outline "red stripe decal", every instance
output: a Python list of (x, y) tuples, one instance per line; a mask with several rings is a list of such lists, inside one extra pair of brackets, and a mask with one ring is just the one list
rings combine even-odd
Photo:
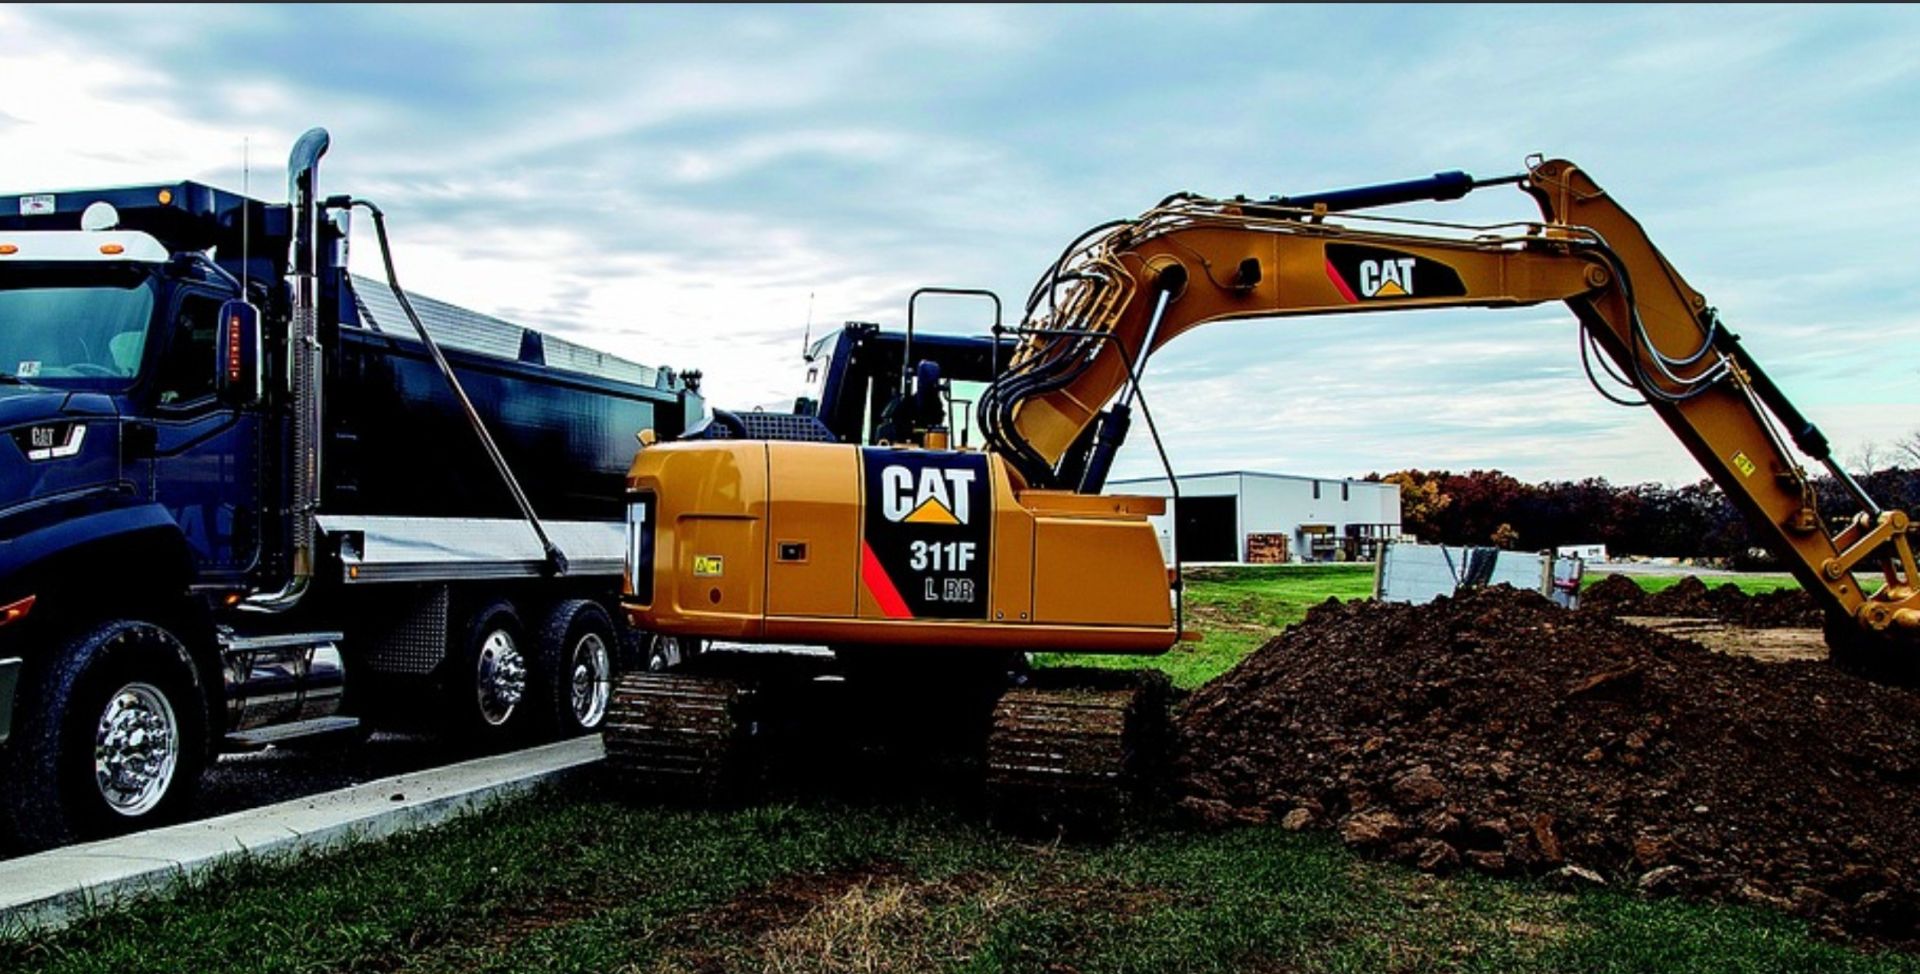
[(1327, 276), (1345, 300), (1349, 303), (1358, 303), (1358, 298), (1340, 275), (1330, 260), (1326, 260), (1324, 265)]
[(887, 618), (913, 618), (913, 615), (869, 544), (863, 541), (861, 572), (863, 582), (880, 607)]

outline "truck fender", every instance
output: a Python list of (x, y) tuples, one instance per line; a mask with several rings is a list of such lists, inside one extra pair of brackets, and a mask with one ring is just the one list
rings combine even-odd
[(195, 568), (191, 548), (168, 512), (158, 504), (141, 504), (83, 513), (0, 542), (0, 599), (10, 600), (33, 594), (38, 600), (20, 632), (7, 634), (5, 655), (22, 655), (31, 669), (37, 647), (54, 641), (41, 636), (53, 627), (74, 628), (115, 618), (140, 618), (169, 629), (189, 650), (218, 705), (221, 692), (219, 655), (214, 643), (211, 617), (203, 601), (191, 597), (188, 590)]
[(183, 594), (193, 572), (193, 557), (185, 537), (168, 512), (158, 504), (144, 504), (89, 512), (61, 519), (0, 543), (0, 588), (29, 595), (34, 587), (114, 586), (117, 599), (129, 587)]

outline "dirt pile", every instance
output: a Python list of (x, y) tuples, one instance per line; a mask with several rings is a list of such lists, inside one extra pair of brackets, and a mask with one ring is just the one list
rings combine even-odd
[(1731, 583), (1709, 588), (1699, 577), (1690, 575), (1660, 593), (1648, 593), (1626, 575), (1614, 574), (1581, 591), (1581, 611), (1611, 617), (1623, 615), (1712, 618), (1754, 628), (1789, 627), (1820, 628), (1823, 623), (1822, 613), (1812, 596), (1798, 588), (1788, 588), (1749, 596)]
[(1825, 928), (1920, 944), (1920, 693), (1870, 684), (1820, 664), (1759, 662), (1731, 657), (1590, 613), (1566, 613), (1537, 595), (1498, 586), (1425, 605), (1329, 602), (1190, 698), (1177, 716), (1184, 809), (1212, 824), (1272, 821), (1289, 828), (1332, 828), (1351, 846), (1433, 871), (1472, 868), (1766, 903), (1809, 917)]

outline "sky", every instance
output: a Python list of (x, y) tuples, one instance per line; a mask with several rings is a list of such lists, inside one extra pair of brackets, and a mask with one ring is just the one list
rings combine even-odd
[[(650, 364), (703, 370), (709, 402), (734, 408), (789, 400), (800, 391), (802, 336), (854, 319), (902, 327), (909, 293), (924, 285), (993, 288), (1015, 310), (1043, 268), (1086, 227), (1139, 213), (1173, 191), (1270, 196), (1464, 169), (1481, 177), (1518, 172), (1531, 152), (1573, 159), (1622, 202), (1845, 457), (1920, 430), (1920, 312), (1909, 299), (1920, 243), (1920, 7), (704, 7), (5, 6), (0, 8), (0, 193), (195, 179), (282, 200), (286, 149), (311, 125), (331, 130), (321, 189), (374, 199), (388, 212), (401, 281), (412, 289)], [(1176, 468), (1349, 476), (1407, 468), (1500, 469), (1525, 479), (1698, 480), (1696, 465), (1649, 412), (1610, 405), (1586, 385), (1569, 311), (1545, 307), (1214, 324), (1158, 352), (1145, 388)], [(1403, 207), (1404, 214), (1479, 224), (1538, 216), (1521, 192), (1489, 188), (1455, 204)], [(984, 306), (951, 300), (922, 318), (935, 331), (985, 332)], [(1157, 474), (1159, 463), (1137, 435), (1115, 476)], [(378, 254), (368, 233), (353, 252), (356, 271), (378, 274)]]

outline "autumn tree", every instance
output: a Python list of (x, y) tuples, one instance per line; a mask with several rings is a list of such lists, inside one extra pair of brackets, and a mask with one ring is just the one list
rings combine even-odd
[(1371, 475), (1367, 478), (1400, 486), (1402, 530), (1422, 538), (1438, 538), (1440, 534), (1440, 516), (1452, 502), (1452, 498), (1444, 492), (1441, 482), (1445, 472), (1430, 473), (1416, 470), (1407, 470), (1390, 473), (1384, 476)]

